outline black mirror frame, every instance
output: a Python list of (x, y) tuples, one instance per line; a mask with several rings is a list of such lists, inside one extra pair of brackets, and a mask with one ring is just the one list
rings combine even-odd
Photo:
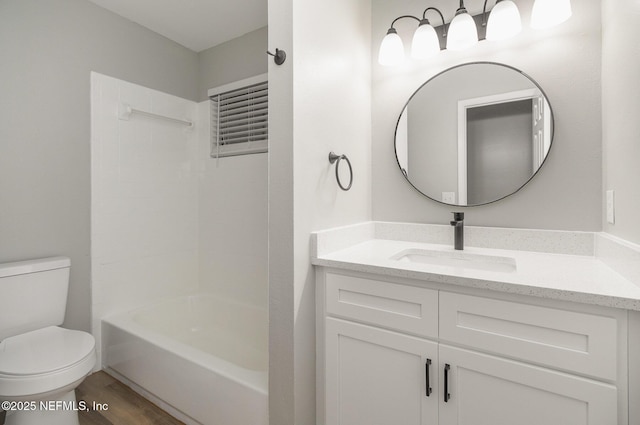
[[(398, 117), (394, 132), (394, 153), (399, 170), (407, 182), (419, 193), (429, 199), (443, 205), (466, 208), (486, 205), (498, 202), (517, 193), (522, 189), (540, 172), (547, 160), (553, 148), (555, 136), (555, 115), (547, 94), (537, 82), (530, 76), (519, 69), (512, 66), (501, 63), (488, 61), (477, 61), (457, 65), (444, 70), (431, 77), (417, 88), (404, 105)], [(398, 157), (396, 143), (396, 137), (401, 118), (409, 103), (418, 92), (431, 81), (443, 74), (458, 68), (477, 64), (486, 65), (494, 65), (508, 68), (524, 76), (538, 88), (547, 101), (552, 118), (551, 123), (551, 138), (548, 152), (537, 170), (520, 186), (514, 191), (506, 195), (494, 200), (480, 204), (464, 205), (445, 203), (426, 194), (419, 189), (410, 181), (406, 172), (401, 166)]]

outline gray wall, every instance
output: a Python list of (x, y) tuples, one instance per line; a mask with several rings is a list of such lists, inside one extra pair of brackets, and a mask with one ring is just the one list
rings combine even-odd
[(268, 27), (264, 27), (227, 42), (203, 51), (199, 53), (198, 101), (206, 100), (208, 89), (260, 74), (267, 73), (268, 58), (266, 54), (267, 49)]
[(640, 210), (640, 191), (638, 187), (640, 180), (640, 120), (638, 116), (640, 112), (640, 42), (640, 27), (636, 24), (640, 18), (640, 3), (635, 0), (603, 0), (603, 52), (602, 75), (604, 178), (604, 190), (615, 190), (616, 200), (616, 217), (615, 224), (608, 224), (604, 215), (604, 231), (640, 245), (640, 221), (638, 217)]
[(89, 144), (90, 135), (89, 72), (95, 71), (191, 100), (205, 100), (207, 88), (248, 76), (266, 72), (266, 27), (198, 54), (160, 35), (84, 0), (0, 0), (0, 91), (2, 95), (0, 105), (0, 262), (54, 255), (71, 256), (71, 281), (65, 326), (90, 331), (90, 167)]
[(0, 92), (3, 96), (0, 105), (0, 262), (54, 255), (71, 256), (71, 283), (65, 325), (73, 328), (90, 330), (90, 240), (89, 71), (96, 71), (182, 97), (195, 100), (197, 87), (194, 83), (198, 73), (198, 59), (197, 54), (167, 39), (84, 0), (1, 0), (0, 5)]
[[(481, 207), (463, 208), (467, 213), (465, 219), (469, 224), (490, 226), (597, 231), (602, 228), (601, 199), (602, 171), (600, 63), (601, 59), (600, 0), (572, 1), (574, 16), (562, 25), (547, 31), (535, 31), (528, 27), (533, 0), (522, 0), (517, 3), (523, 19), (523, 32), (516, 38), (502, 42), (482, 42), (472, 49), (460, 52), (445, 51), (436, 58), (426, 62), (410, 61), (400, 68), (385, 68), (373, 62), (373, 100), (372, 104), (373, 138), (373, 216), (375, 220), (441, 223), (449, 223), (451, 209), (423, 197), (407, 184), (396, 164), (393, 148), (393, 138), (396, 121), (406, 101), (416, 88), (433, 75), (453, 65), (482, 60), (506, 63), (524, 71), (539, 83), (547, 94), (556, 118), (556, 137), (548, 159), (538, 175), (520, 192), (497, 203)], [(373, 0), (372, 49), (375, 54), (392, 20), (398, 16), (409, 13), (417, 14), (424, 10), (424, 3), (416, 0), (385, 1)], [(401, 20), (396, 26), (408, 49), (415, 26), (413, 20)], [(449, 19), (455, 14), (456, 3), (448, 0), (433, 0), (432, 5), (440, 8)], [(466, 4), (474, 14), (483, 4), (476, 2)]]
[(197, 54), (167, 39), (84, 0), (1, 0), (0, 6), (0, 116), (0, 262), (54, 255), (67, 255), (72, 259), (71, 285), (65, 325), (90, 331), (90, 74), (92, 70), (193, 100), (196, 100)]
[(2, 95), (0, 104), (0, 262), (54, 255), (67, 255), (72, 259), (71, 282), (65, 326), (90, 331), (90, 87), (89, 72), (94, 71), (195, 101), (206, 99), (207, 88), (266, 72), (266, 27), (198, 54), (164, 37), (85, 0), (0, 0), (0, 91)]
[(2, 95), (0, 104), (0, 262), (55, 255), (71, 256), (71, 281), (65, 326), (90, 331), (90, 167), (89, 144), (90, 135), (89, 72), (95, 71), (191, 100), (206, 99), (206, 90), (213, 85), (241, 78), (243, 72), (254, 75), (266, 72), (266, 27), (199, 54), (143, 27), (84, 0), (0, 0), (0, 91)]
[(467, 177), (468, 185), (467, 204), (475, 205), (493, 201), (513, 192), (530, 179), (533, 172), (533, 158), (532, 99), (474, 108), (467, 111)]

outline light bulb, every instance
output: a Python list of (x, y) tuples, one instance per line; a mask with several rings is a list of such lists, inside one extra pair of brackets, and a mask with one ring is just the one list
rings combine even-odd
[(411, 54), (414, 59), (425, 59), (434, 56), (440, 52), (440, 43), (435, 29), (430, 25), (428, 20), (424, 19), (419, 25), (414, 34), (411, 47)]
[(546, 29), (557, 25), (569, 19), (572, 14), (572, 10), (570, 0), (536, 0), (533, 5), (531, 21), (531, 27), (537, 29)]
[(460, 8), (456, 15), (450, 24), (447, 37), (447, 50), (463, 50), (471, 47), (478, 43), (478, 39), (477, 28), (474, 20), (466, 11), (466, 9), (460, 13)]
[(393, 66), (398, 65), (404, 62), (404, 47), (401, 39), (394, 28), (390, 28), (388, 31), (381, 44), (378, 57), (379, 64), (386, 66)]
[(487, 40), (502, 40), (510, 38), (521, 32), (522, 28), (520, 13), (514, 2), (510, 0), (498, 1), (491, 11), (488, 19), (486, 37)]

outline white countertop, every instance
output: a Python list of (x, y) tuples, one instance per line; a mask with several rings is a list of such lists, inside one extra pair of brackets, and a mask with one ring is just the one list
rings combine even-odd
[(515, 258), (517, 270), (501, 272), (481, 270), (473, 270), (460, 267), (403, 262), (390, 259), (394, 255), (406, 249), (418, 249), (454, 251), (452, 246), (429, 243), (380, 239), (370, 239), (346, 248), (312, 257), (312, 264), (319, 266), (427, 281), (464, 287), (471, 287), (511, 293), (640, 311), (640, 285), (624, 277), (594, 256), (558, 254), (487, 248), (465, 247), (464, 253), (498, 256)]

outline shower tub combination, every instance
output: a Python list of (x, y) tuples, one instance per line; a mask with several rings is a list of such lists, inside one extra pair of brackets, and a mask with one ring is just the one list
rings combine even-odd
[(268, 365), (267, 352), (268, 318), (265, 310), (232, 302), (210, 295), (197, 295), (162, 301), (147, 307), (102, 319), (103, 365), (105, 369), (187, 423), (200, 423), (208, 425), (268, 425), (267, 369)]

